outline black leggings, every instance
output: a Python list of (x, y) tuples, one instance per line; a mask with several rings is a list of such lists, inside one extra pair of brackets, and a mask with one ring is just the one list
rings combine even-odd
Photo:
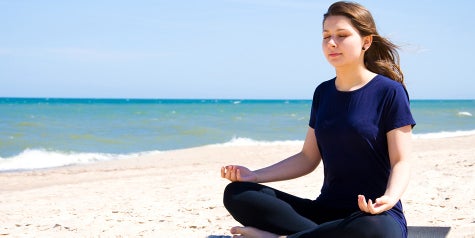
[(226, 208), (235, 219), (243, 225), (253, 227), (280, 235), (288, 235), (288, 237), (350, 237), (354, 238), (371, 237), (397, 238), (406, 237), (403, 233), (399, 225), (393, 217), (386, 213), (382, 213), (377, 215), (373, 215), (366, 213), (332, 209), (330, 210), (321, 207), (314, 201), (297, 197), (266, 186), (261, 184), (244, 182), (233, 182), (226, 187), (223, 201)]

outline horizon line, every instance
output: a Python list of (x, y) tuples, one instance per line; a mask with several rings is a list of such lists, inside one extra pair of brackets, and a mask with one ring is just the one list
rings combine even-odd
[[(184, 98), (178, 97), (158, 98), (124, 97), (29, 97), (13, 96), (15, 97), (0, 96), (0, 99), (15, 99), (38, 100), (195, 100), (193, 101), (200, 100), (210, 101), (217, 100), (244, 101), (283, 101), (287, 100), (292, 101), (311, 101), (311, 98), (306, 99), (304, 98), (298, 99), (300, 98)], [(413, 98), (409, 101), (426, 101), (449, 100), (459, 100), (468, 101), (475, 100), (475, 98), (469, 99), (471, 98)]]

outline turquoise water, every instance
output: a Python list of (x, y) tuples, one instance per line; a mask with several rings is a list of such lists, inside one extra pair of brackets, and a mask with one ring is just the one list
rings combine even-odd
[(475, 129), (475, 100), (415, 100), (411, 102), (411, 109), (416, 120), (417, 125), (414, 131), (415, 134), (440, 133), (451, 132), (471, 131)]
[[(86, 163), (100, 160), (115, 159), (155, 151), (162, 151), (214, 144), (247, 142), (247, 143), (303, 141), (306, 131), (311, 104), (311, 100), (190, 100), (132, 99), (42, 99), (0, 98), (0, 170), (25, 169), (55, 166), (78, 163)], [(475, 134), (475, 100), (415, 100), (410, 103), (417, 123), (414, 132), (416, 136), (441, 137), (465, 134)]]

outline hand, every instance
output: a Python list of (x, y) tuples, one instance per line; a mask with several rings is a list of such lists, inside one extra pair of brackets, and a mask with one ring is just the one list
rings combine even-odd
[(358, 205), (361, 211), (372, 214), (377, 214), (381, 213), (390, 209), (395, 205), (397, 201), (396, 202), (392, 201), (390, 197), (386, 195), (376, 199), (375, 203), (374, 204), (370, 198), (367, 203), (364, 195), (358, 195)]
[(236, 165), (229, 165), (221, 168), (221, 177), (229, 180), (234, 182), (235, 181), (252, 182), (256, 182), (257, 180), (257, 175), (252, 171), (245, 167)]

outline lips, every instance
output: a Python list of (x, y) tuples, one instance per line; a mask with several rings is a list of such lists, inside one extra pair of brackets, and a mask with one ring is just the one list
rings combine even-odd
[(336, 57), (341, 55), (341, 53), (329, 53), (328, 56), (331, 57)]

